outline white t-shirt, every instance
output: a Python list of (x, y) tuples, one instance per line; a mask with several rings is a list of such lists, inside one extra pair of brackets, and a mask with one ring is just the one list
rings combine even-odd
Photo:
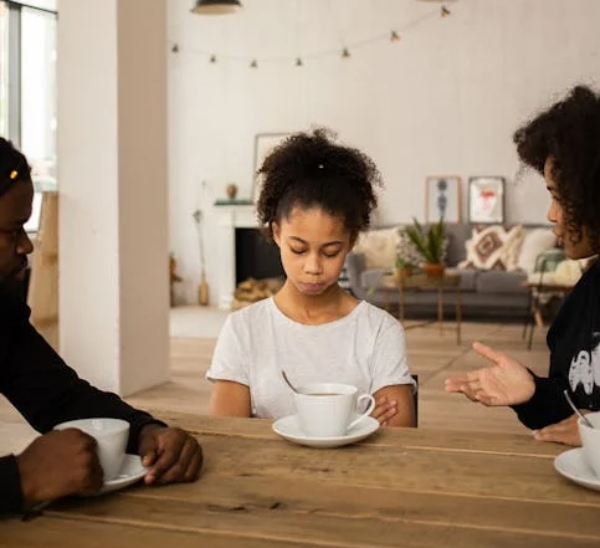
[(277, 419), (295, 413), (291, 389), (286, 385), (281, 373), (282, 368), (295, 386), (318, 382), (346, 383), (358, 386), (359, 394), (368, 393), (373, 394), (378, 390), (389, 385), (414, 384), (407, 365), (404, 331), (398, 321), (386, 312), (362, 300), (347, 316), (335, 321), (318, 325), (305, 325), (291, 320), (279, 310), (272, 297), (258, 302), (229, 315), (220, 333), (210, 368), (206, 375), (206, 379), (234, 381), (250, 387), (252, 416)]

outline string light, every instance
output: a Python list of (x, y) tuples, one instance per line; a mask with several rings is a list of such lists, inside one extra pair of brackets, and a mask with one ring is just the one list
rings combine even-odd
[[(304, 52), (302, 57), (299, 56), (291, 60), (297, 68), (304, 66), (304, 60), (308, 58), (312, 60), (321, 58), (330, 57), (337, 54), (343, 60), (347, 60), (351, 58), (351, 50), (367, 47), (371, 46), (379, 42), (386, 41), (393, 43), (400, 42), (407, 31), (412, 30), (432, 19), (441, 17), (444, 18), (451, 16), (451, 12), (445, 5), (440, 8), (407, 22), (404, 25), (391, 30), (387, 33), (351, 43), (347, 43), (342, 49), (341, 54), (339, 49), (320, 50), (309, 52)], [(258, 59), (242, 55), (237, 55), (220, 55), (227, 60), (249, 63), (249, 68), (258, 69)], [(290, 59), (280, 56), (260, 58), (261, 63), (290, 63)], [(209, 52), (190, 49), (191, 53), (196, 53), (207, 56), (211, 64), (217, 64), (217, 55)], [(171, 46), (171, 52), (175, 54), (179, 54), (182, 48), (176, 43)]]

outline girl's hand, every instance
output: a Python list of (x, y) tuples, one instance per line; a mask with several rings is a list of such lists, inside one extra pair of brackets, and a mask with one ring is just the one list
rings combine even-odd
[(376, 399), (376, 405), (374, 409), (371, 414), (371, 416), (379, 421), (382, 426), (387, 425), (387, 421), (393, 417), (397, 414), (397, 401), (393, 400), (389, 401), (387, 397), (383, 396)]
[[(539, 441), (554, 442), (572, 446), (581, 446), (581, 441), (578, 426), (578, 416), (575, 414), (558, 423), (554, 424), (533, 432), (534, 438)], [(589, 413), (589, 410), (579, 410), (584, 414)]]
[(531, 399), (535, 391), (535, 384), (533, 376), (525, 367), (515, 360), (502, 353), (498, 352), (483, 344), (475, 342), (472, 347), (478, 354), (492, 362), (493, 366), (469, 372), (464, 376), (451, 377), (447, 379), (445, 387), (448, 392), (458, 392), (462, 393), (472, 400), (490, 406), (504, 406), (525, 403)]

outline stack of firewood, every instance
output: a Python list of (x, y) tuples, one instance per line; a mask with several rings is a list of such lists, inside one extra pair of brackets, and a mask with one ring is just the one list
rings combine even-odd
[(269, 278), (258, 280), (253, 278), (249, 278), (238, 285), (234, 294), (234, 298), (232, 304), (232, 309), (236, 310), (272, 296), (282, 287), (283, 281), (279, 278)]

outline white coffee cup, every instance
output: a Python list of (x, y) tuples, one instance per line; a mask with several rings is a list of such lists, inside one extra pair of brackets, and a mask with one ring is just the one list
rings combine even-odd
[[(345, 435), (348, 430), (363, 420), (371, 413), (375, 406), (375, 399), (369, 394), (358, 395), (358, 390), (354, 385), (334, 383), (316, 383), (303, 386), (298, 389), (299, 393), (294, 393), (295, 402), (301, 428), (308, 436), (323, 437), (339, 437)], [(358, 410), (359, 406), (364, 400), (369, 402), (365, 411), (357, 418), (352, 420)]]
[(600, 412), (595, 412), (584, 415), (592, 423), (593, 428), (585, 424), (582, 419), (578, 419), (578, 426), (583, 448), (584, 457), (590, 467), (598, 478), (600, 478)]
[(109, 481), (117, 476), (124, 461), (130, 426), (128, 422), (120, 419), (110, 418), (91, 418), (85, 419), (74, 420), (62, 423), (54, 427), (55, 430), (63, 430), (71, 428), (78, 429), (91, 436), (97, 441), (97, 452), (100, 463), (104, 473), (104, 481)]

